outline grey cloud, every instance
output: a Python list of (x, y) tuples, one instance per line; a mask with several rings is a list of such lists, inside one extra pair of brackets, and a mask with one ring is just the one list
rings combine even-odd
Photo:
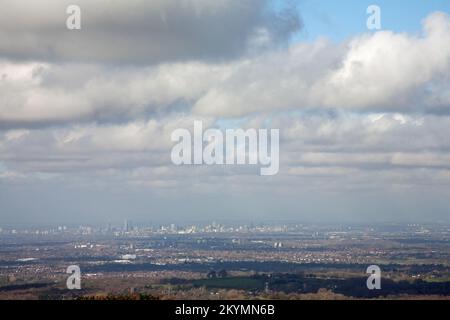
[[(408, 169), (412, 171), (426, 169), (440, 171), (449, 170), (450, 146), (448, 139), (450, 118), (441, 116), (413, 116), (398, 114), (379, 114), (357, 115), (346, 112), (334, 117), (301, 115), (271, 117), (271, 127), (282, 128), (281, 153), (281, 175), (295, 174), (338, 173), (346, 169), (372, 172), (375, 176), (377, 170), (389, 170)], [(120, 124), (99, 125), (95, 123), (58, 128), (46, 128), (38, 130), (9, 130), (0, 135), (0, 160), (10, 169), (21, 174), (31, 174), (37, 172), (69, 174), (73, 172), (116, 170), (136, 170), (142, 167), (171, 166), (170, 151), (173, 144), (170, 140), (170, 133), (177, 128), (192, 129), (192, 122), (198, 117), (176, 114), (159, 120), (137, 121)], [(206, 170), (207, 174), (228, 176), (253, 175), (253, 171), (214, 168)], [(192, 174), (197, 177), (198, 172), (171, 169), (163, 173), (169, 178), (176, 171), (186, 178)], [(262, 126), (258, 119), (250, 118), (241, 127)], [(217, 126), (212, 118), (203, 118), (205, 127), (213, 127)]]
[[(1, 0), (0, 7), (0, 56), (15, 60), (26, 60), (76, 62), (152, 64), (170, 61), (193, 60), (221, 60), (237, 57), (249, 49), (250, 44), (256, 45), (262, 32), (266, 35), (264, 43), (258, 44), (263, 46), (269, 43), (276, 45), (284, 42), (302, 26), (296, 10), (274, 10), (270, 0), (242, 0), (237, 2), (229, 0), (188, 0), (184, 1), (172, 0), (155, 0), (149, 1), (139, 0), (121, 1), (99, 0), (95, 1), (85, 0), (72, 1), (66, 0), (17, 1)], [(70, 31), (66, 29), (66, 8), (73, 4), (80, 6), (82, 14), (82, 30)]]
[(125, 122), (168, 110), (177, 105), (189, 104), (200, 96), (211, 82), (218, 81), (223, 73), (223, 67), (213, 65), (193, 63), (187, 64), (173, 64), (142, 68), (133, 67), (112, 69), (94, 65), (57, 65), (41, 63), (12, 63), (0, 61), (0, 67), (3, 71), (3, 78), (0, 82), (0, 127), (6, 128), (47, 126), (54, 124), (62, 124), (97, 121), (104, 122)]

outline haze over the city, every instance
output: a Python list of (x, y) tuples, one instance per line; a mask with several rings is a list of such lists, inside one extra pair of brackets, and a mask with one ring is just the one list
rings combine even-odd
[[(76, 1), (81, 10), (82, 30), (68, 30), (66, 9), (73, 1), (60, 0), (24, 1), (0, 1), (0, 225), (108, 223), (120, 223), (125, 219), (141, 222), (177, 222), (225, 220), (365, 223), (395, 221), (412, 223), (450, 221), (450, 4), (449, 0), (375, 1), (381, 10), (381, 30), (368, 30), (366, 8), (374, 2), (364, 0), (326, 1), (240, 0), (187, 0), (181, 6), (177, 0)], [(206, 128), (257, 128), (280, 129), (280, 169), (276, 176), (260, 176), (258, 166), (176, 166), (171, 161), (171, 133), (178, 128), (192, 129), (195, 120), (202, 121)]]

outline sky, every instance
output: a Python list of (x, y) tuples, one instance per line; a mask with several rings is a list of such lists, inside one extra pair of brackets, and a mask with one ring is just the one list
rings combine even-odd
[(341, 41), (349, 38), (359, 33), (367, 32), (366, 20), (358, 18), (361, 15), (366, 13), (367, 8), (371, 5), (378, 5), (382, 10), (382, 29), (398, 32), (404, 32), (419, 34), (422, 30), (422, 21), (429, 13), (437, 11), (450, 12), (450, 2), (445, 0), (413, 0), (409, 1), (401, 0), (381, 0), (377, 1), (369, 0), (342, 0), (338, 1), (328, 0), (301, 0), (297, 2), (299, 13), (303, 20), (305, 28), (298, 35), (293, 38), (297, 41), (306, 40), (313, 40), (319, 37), (326, 37), (335, 41)]
[[(122, 223), (124, 218), (139, 223), (191, 223), (197, 221), (241, 220), (259, 222), (369, 223), (400, 222), (450, 222), (450, 3), (446, 1), (395, 1), (230, 0), (163, 0), (143, 1), (77, 0), (81, 13), (82, 30), (68, 30), (66, 26), (68, 0), (0, 0), (0, 179), (0, 226)], [(175, 166), (171, 160), (171, 133), (178, 128), (193, 129), (194, 121), (202, 121), (205, 128), (253, 128), (280, 129), (280, 172), (274, 176), (261, 176), (255, 166)], [(381, 30), (368, 30), (366, 8), (374, 3), (381, 8)]]

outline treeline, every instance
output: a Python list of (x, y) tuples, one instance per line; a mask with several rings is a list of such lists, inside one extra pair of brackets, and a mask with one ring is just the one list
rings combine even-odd
[(51, 286), (53, 284), (48, 282), (47, 282), (45, 283), (32, 283), (20, 284), (16, 284), (8, 285), (0, 287), (0, 292), (4, 292), (20, 290), (39, 289)]
[(273, 274), (269, 275), (263, 274), (244, 277), (239, 277), (193, 280), (175, 278), (167, 280), (167, 284), (183, 286), (204, 287), (211, 289), (218, 289), (216, 288), (228, 289), (245, 290), (255, 292), (260, 292), (268, 290), (276, 292), (303, 294), (317, 293), (321, 289), (329, 290), (337, 294), (341, 294), (348, 297), (361, 298), (375, 298), (398, 295), (435, 295), (450, 296), (450, 282), (427, 282), (422, 280), (408, 281), (401, 281), (397, 282), (390, 279), (382, 279), (382, 286), (381, 290), (369, 290), (366, 285), (367, 278), (365, 277), (339, 279), (337, 278), (319, 278), (310, 274), (298, 273), (300, 274)]
[(382, 279), (381, 284), (381, 290), (369, 290), (366, 285), (367, 277), (340, 279), (326, 279), (310, 277), (294, 274), (279, 274), (270, 276), (254, 276), (261, 277), (261, 281), (267, 281), (269, 285), (270, 290), (288, 293), (315, 293), (322, 289), (328, 289), (338, 294), (342, 294), (349, 297), (362, 298), (372, 298), (383, 297), (393, 295), (442, 295), (446, 296), (450, 295), (450, 282), (427, 282), (419, 279), (412, 282), (406, 281), (401, 281), (397, 282), (390, 279)]
[[(253, 271), (263, 273), (293, 273), (318, 270), (343, 270), (360, 272), (364, 275), (368, 265), (358, 264), (311, 263), (302, 264), (279, 262), (276, 261), (270, 262), (237, 261), (235, 262), (197, 263), (168, 264), (163, 265), (148, 263), (138, 263), (128, 264), (108, 263), (100, 265), (82, 265), (82, 271), (91, 273), (106, 272), (125, 272), (148, 271), (179, 271), (208, 272), (212, 270), (247, 271)], [(449, 267), (442, 265), (410, 265), (388, 264), (380, 266), (383, 272), (401, 272), (407, 274), (421, 274), (434, 272), (445, 273), (450, 271)]]

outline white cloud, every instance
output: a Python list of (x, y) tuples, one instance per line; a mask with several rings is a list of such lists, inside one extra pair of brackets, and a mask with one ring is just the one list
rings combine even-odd
[[(299, 44), (284, 52), (260, 56), (253, 60), (242, 62), (226, 80), (213, 86), (208, 92), (197, 101), (193, 111), (203, 114), (226, 116), (240, 116), (257, 112), (268, 112), (280, 110), (315, 108), (330, 108), (360, 110), (383, 110), (407, 112), (419, 111), (423, 112), (448, 111), (449, 106), (444, 104), (448, 99), (450, 68), (450, 17), (443, 13), (435, 13), (424, 19), (424, 33), (422, 37), (383, 31), (356, 37), (347, 44), (337, 46), (320, 40), (313, 44)], [(440, 90), (429, 90), (435, 86)]]

